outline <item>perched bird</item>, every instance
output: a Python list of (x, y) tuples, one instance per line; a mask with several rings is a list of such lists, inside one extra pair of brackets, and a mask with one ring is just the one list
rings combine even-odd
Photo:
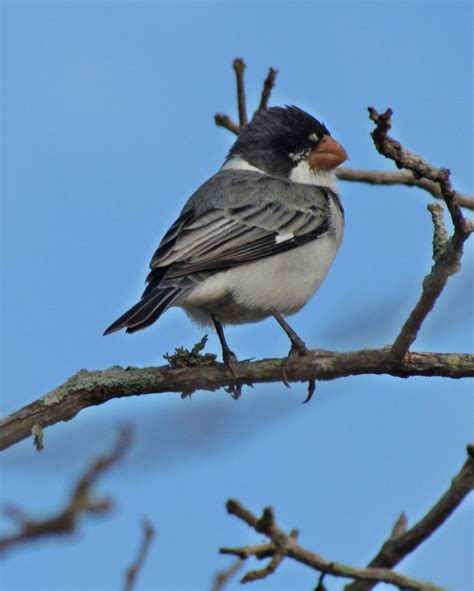
[(295, 106), (271, 108), (255, 114), (250, 123), (243, 128), (219, 171), (202, 185), (188, 200), (178, 218), (166, 233), (152, 258), (146, 288), (139, 302), (114, 322), (104, 334), (123, 329), (131, 333), (152, 325), (170, 306), (180, 306), (194, 320), (201, 324), (214, 326), (221, 344), (224, 362), (231, 368), (237, 359), (225, 341), (223, 325), (257, 322), (272, 315), (287, 333), (292, 344), (289, 356), (306, 352), (305, 344), (285, 321), (284, 316), (295, 313), (305, 305), (323, 281), (340, 245), (344, 223), (343, 209), (336, 190), (334, 169), (348, 158), (347, 153), (331, 136), (324, 124)]

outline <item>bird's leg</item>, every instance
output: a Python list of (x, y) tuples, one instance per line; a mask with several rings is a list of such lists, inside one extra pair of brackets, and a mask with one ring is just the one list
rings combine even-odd
[(212, 313), (211, 316), (221, 345), (222, 351), (222, 355), (224, 363), (230, 367), (228, 368), (232, 370), (231, 365), (238, 362), (237, 357), (229, 347), (226, 341), (222, 325)]
[(283, 365), (283, 381), (286, 386), (290, 387), (288, 380), (287, 373), (288, 368), (294, 358), (304, 356), (308, 350), (304, 342), (284, 319), (280, 313), (272, 309), (271, 312), (273, 316), (283, 329), (291, 341), (291, 348)]
[[(233, 377), (235, 378), (235, 365), (239, 362), (233, 351), (229, 347), (226, 341), (222, 325), (217, 319), (214, 314), (210, 313), (221, 345), (224, 364), (228, 367)], [(235, 384), (226, 389), (231, 395), (235, 399), (239, 398), (241, 393), (241, 384)]]
[(306, 344), (304, 342), (296, 333), (291, 327), (285, 320), (280, 313), (274, 310), (270, 310), (273, 316), (283, 329), (289, 338), (291, 342), (291, 347), (289, 355), (295, 355), (302, 356), (306, 354), (307, 350)]

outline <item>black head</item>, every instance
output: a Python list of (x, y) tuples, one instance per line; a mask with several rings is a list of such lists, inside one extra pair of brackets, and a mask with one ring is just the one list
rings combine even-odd
[(331, 136), (325, 125), (312, 116), (295, 106), (286, 107), (273, 107), (265, 111), (257, 113), (248, 124), (242, 130), (237, 140), (231, 149), (227, 157), (227, 161), (234, 156), (240, 156), (252, 165), (270, 174), (287, 177), (296, 165), (317, 147), (323, 136)]

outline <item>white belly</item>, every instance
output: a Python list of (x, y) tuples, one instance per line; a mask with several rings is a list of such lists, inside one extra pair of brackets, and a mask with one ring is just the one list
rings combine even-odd
[(322, 283), (337, 252), (340, 242), (340, 236), (328, 234), (300, 247), (258, 261), (217, 273), (196, 286), (180, 304), (192, 318), (202, 324), (212, 324), (209, 312), (214, 313), (223, 324), (237, 324), (258, 321), (270, 315), (270, 308), (286, 315), (294, 313), (304, 306)]

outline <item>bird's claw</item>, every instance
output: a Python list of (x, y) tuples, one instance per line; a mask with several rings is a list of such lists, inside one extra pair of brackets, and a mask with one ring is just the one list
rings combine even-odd
[(234, 400), (238, 400), (240, 398), (242, 389), (242, 385), (240, 384), (232, 384), (234, 385), (225, 386), (224, 389), (227, 393), (229, 393)]
[(297, 359), (306, 355), (308, 350), (303, 340), (299, 339), (293, 342), (290, 350), (283, 364), (282, 371), (282, 380), (285, 386), (289, 388), (291, 387), (288, 378), (287, 372), (293, 361)]
[(308, 403), (311, 399), (316, 389), (316, 383), (314, 379), (310, 379), (308, 382), (308, 391), (307, 396), (303, 403), (304, 404)]
[[(304, 342), (300, 338), (298, 341), (294, 341), (290, 350), (283, 364), (282, 371), (282, 381), (286, 387), (291, 388), (289, 381), (287, 372), (292, 362), (299, 358), (303, 357), (309, 352)], [(308, 382), (308, 389), (307, 396), (303, 403), (306, 403), (310, 401), (315, 391), (316, 387), (316, 383), (314, 379), (310, 379)]]

